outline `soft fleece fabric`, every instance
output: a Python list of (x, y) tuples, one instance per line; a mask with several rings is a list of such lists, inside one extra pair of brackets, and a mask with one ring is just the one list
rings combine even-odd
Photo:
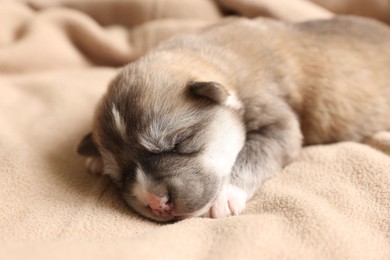
[(131, 62), (162, 40), (174, 34), (195, 29), (222, 20), (227, 9), (246, 16), (264, 15), (291, 21), (330, 17), (336, 13), (352, 13), (375, 17), (389, 23), (390, 5), (387, 1), (373, 0), (306, 1), (302, 0), (218, 0), (124, 0), (120, 1), (98, 0), (33, 0), (29, 1), (0, 1), (0, 259), (273, 259), (390, 259), (390, 132), (380, 132), (368, 141), (369, 145), (349, 142), (305, 148), (298, 160), (264, 184), (242, 215), (223, 219), (190, 219), (172, 224), (159, 224), (143, 219), (129, 210), (107, 178), (92, 176), (85, 171), (83, 159), (75, 154), (77, 143), (90, 128), (94, 106), (121, 65)]

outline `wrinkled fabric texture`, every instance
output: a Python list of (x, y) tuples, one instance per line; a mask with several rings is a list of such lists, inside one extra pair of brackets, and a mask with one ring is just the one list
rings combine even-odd
[(301, 0), (185, 0), (125, 0), (119, 1), (99, 0), (27, 0), (23, 1), (0, 1), (0, 238), (0, 259), (332, 259), (390, 259), (390, 132), (379, 132), (363, 144), (349, 142), (306, 147), (298, 159), (273, 178), (267, 181), (249, 203), (243, 215), (221, 219), (193, 218), (170, 224), (159, 224), (145, 219), (132, 212), (125, 204), (107, 178), (92, 176), (84, 169), (84, 159), (76, 155), (75, 148), (83, 135), (89, 131), (95, 104), (121, 66), (136, 59), (164, 39), (181, 32), (190, 31), (216, 22), (233, 13), (250, 17), (262, 15), (288, 21), (300, 21), (315, 18), (325, 18), (341, 13), (370, 16), (389, 23), (390, 5), (388, 1), (372, 0), (307, 1)]

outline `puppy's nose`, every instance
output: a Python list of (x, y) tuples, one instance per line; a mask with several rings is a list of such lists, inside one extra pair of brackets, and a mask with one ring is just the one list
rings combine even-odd
[(151, 209), (155, 211), (166, 212), (171, 212), (173, 209), (173, 204), (170, 200), (168, 195), (159, 196), (153, 193), (149, 193), (146, 198), (148, 205)]

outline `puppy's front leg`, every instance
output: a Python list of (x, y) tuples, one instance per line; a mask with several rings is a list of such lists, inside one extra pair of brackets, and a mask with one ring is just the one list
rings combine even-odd
[(247, 136), (245, 144), (237, 158), (230, 177), (229, 182), (224, 188), (210, 210), (210, 215), (214, 218), (240, 214), (244, 209), (247, 201), (251, 198), (262, 183), (266, 179), (281, 171), (284, 166), (292, 160), (299, 154), (302, 143), (302, 137), (298, 121), (295, 115), (289, 106), (281, 100), (272, 104), (272, 109), (263, 108), (260, 115), (252, 114), (257, 109), (247, 111), (252, 119), (248, 119), (247, 126)]

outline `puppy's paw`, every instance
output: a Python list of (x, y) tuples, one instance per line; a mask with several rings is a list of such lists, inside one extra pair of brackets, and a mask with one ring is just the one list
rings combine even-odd
[(223, 189), (219, 195), (210, 209), (209, 216), (213, 218), (220, 218), (229, 216), (234, 215), (239, 215), (245, 209), (247, 197), (247, 193), (243, 190), (233, 185), (227, 184)]
[(95, 175), (101, 176), (103, 173), (103, 168), (104, 166), (102, 158), (100, 156), (98, 157), (88, 157), (86, 160), (85, 166), (89, 172)]

